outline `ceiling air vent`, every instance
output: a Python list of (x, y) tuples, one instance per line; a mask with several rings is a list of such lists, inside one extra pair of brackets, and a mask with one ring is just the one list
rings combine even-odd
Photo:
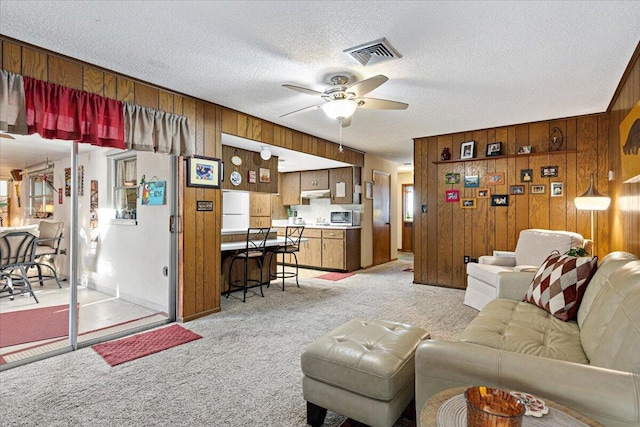
[(360, 45), (355, 47), (344, 50), (344, 51), (362, 65), (367, 66), (400, 58), (403, 56), (384, 38), (378, 40)]

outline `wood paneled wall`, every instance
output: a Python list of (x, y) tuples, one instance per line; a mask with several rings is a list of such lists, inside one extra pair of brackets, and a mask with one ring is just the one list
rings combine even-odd
[[(608, 116), (599, 114), (428, 137), (414, 140), (415, 181), (414, 186), (414, 225), (415, 249), (414, 282), (419, 283), (465, 288), (466, 270), (464, 254), (474, 258), (489, 254), (494, 250), (514, 250), (519, 233), (522, 229), (537, 228), (577, 231), (588, 239), (590, 235), (590, 212), (576, 210), (573, 199), (588, 190), (590, 173), (595, 173), (596, 186), (600, 192), (607, 193), (608, 149)], [(445, 202), (445, 190), (458, 189), (461, 197), (476, 197), (477, 188), (464, 188), (464, 175), (479, 175), (481, 187), (489, 187), (491, 194), (509, 194), (510, 185), (525, 185), (525, 193), (521, 195), (509, 195), (509, 207), (491, 207), (491, 199), (476, 199), (477, 209), (461, 209), (459, 204)], [(603, 257), (609, 250), (608, 212), (600, 212), (595, 215), (596, 241), (595, 253)], [(450, 147), (453, 160), (459, 159), (461, 143), (473, 140), (476, 145), (476, 159), (439, 163), (443, 147)], [(549, 137), (554, 127), (558, 127), (564, 135), (563, 151), (549, 152)], [(503, 157), (485, 158), (486, 145), (493, 142), (502, 142)], [(488, 172), (504, 172), (505, 184), (496, 186), (488, 186), (485, 177)], [(542, 166), (558, 166), (558, 177), (541, 178)], [(550, 188), (551, 182), (563, 182), (564, 194), (559, 197), (551, 197)], [(445, 184), (445, 173), (460, 173), (460, 184)], [(524, 169), (533, 169), (532, 182), (521, 183), (520, 171)], [(518, 148), (524, 145), (532, 145), (533, 155), (516, 155)], [(530, 194), (531, 185), (545, 185), (545, 194)], [(422, 214), (421, 205), (427, 205), (427, 212)]]
[[(609, 227), (611, 231), (611, 250), (624, 250), (640, 256), (640, 183), (624, 184), (621, 179), (621, 150), (619, 138), (619, 125), (631, 110), (640, 100), (640, 44), (639, 44), (627, 68), (608, 110), (610, 127), (609, 137), (610, 143), (609, 155), (610, 169), (614, 171), (617, 178), (609, 183), (609, 191), (612, 196), (612, 204), (610, 208)], [(640, 163), (640, 154), (636, 160)]]
[[(364, 166), (364, 154), (346, 147), (343, 153), (338, 153), (338, 144), (324, 140), (210, 103), (150, 84), (0, 35), (0, 67), (8, 71), (115, 99), (186, 116), (189, 120), (196, 143), (195, 154), (217, 158), (222, 157), (221, 133), (223, 132), (265, 143), (349, 163), (358, 166)], [(179, 162), (179, 215), (178, 320), (188, 321), (220, 310), (220, 268), (221, 190), (186, 187), (184, 162)], [(214, 202), (214, 212), (196, 212), (197, 200), (210, 200)]]
[[(273, 156), (268, 160), (263, 160), (259, 153), (229, 146), (222, 146), (222, 160), (224, 164), (224, 174), (221, 188), (225, 189), (247, 191), (269, 193), (278, 193), (278, 157)], [(242, 180), (238, 186), (234, 186), (230, 181), (230, 174), (234, 171), (240, 172)], [(260, 168), (265, 168), (269, 170), (270, 176), (269, 182), (260, 182)], [(248, 174), (249, 170), (256, 172), (256, 183), (249, 183)], [(242, 164), (237, 166), (232, 163), (231, 159), (235, 154), (242, 159)]]

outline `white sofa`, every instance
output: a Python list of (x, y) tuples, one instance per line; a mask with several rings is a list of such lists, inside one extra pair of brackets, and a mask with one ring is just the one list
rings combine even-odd
[[(551, 252), (556, 251), (563, 254), (575, 247), (588, 248), (591, 241), (585, 239), (578, 233), (565, 231), (538, 229), (527, 229), (520, 232), (519, 238), (514, 252), (500, 251), (495, 251), (493, 256), (480, 256), (477, 263), (467, 263), (467, 286), (464, 300), (464, 304), (480, 311), (488, 303), (497, 297), (498, 293), (509, 295), (509, 286), (519, 290), (522, 286), (512, 286), (526, 282), (528, 286), (537, 270)], [(518, 298), (517, 294), (512, 297)], [(520, 295), (520, 299), (524, 296)]]

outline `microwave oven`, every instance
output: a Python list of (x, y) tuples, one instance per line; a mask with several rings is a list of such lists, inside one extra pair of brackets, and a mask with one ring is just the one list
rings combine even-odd
[(340, 225), (345, 226), (360, 226), (360, 212), (350, 211), (331, 211), (330, 214), (330, 224), (338, 226)]

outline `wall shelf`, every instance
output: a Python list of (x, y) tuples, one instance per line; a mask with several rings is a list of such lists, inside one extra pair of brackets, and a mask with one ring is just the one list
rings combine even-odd
[(558, 150), (556, 151), (536, 152), (532, 153), (522, 154), (516, 154), (496, 156), (486, 157), (481, 157), (466, 159), (458, 159), (442, 161), (432, 161), (433, 164), (444, 164), (451, 163), (468, 162), (486, 160), (493, 160), (509, 158), (520, 158), (540, 156), (550, 155), (565, 154), (577, 153), (577, 150)]

